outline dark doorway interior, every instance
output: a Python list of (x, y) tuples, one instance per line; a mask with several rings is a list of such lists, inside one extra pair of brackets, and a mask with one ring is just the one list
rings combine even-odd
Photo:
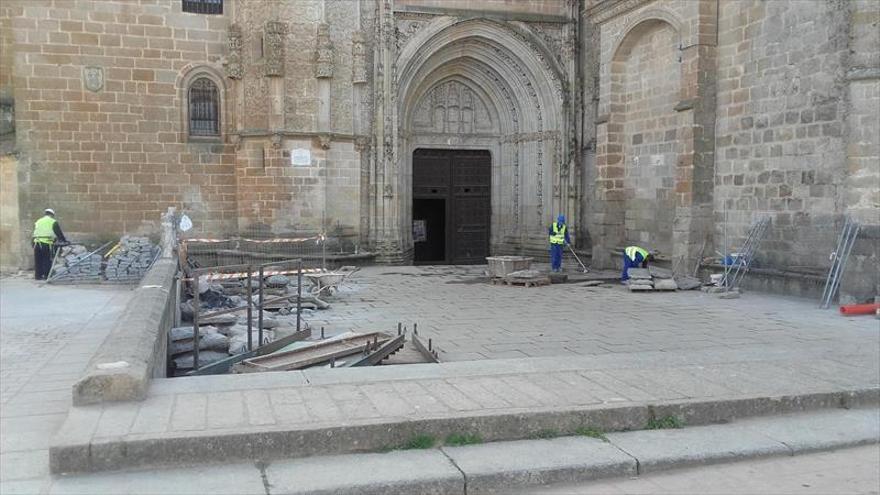
[(418, 263), (443, 263), (446, 259), (446, 252), (445, 248), (446, 240), (446, 199), (439, 199), (418, 198), (413, 200), (413, 215), (414, 223), (420, 221), (424, 222), (422, 235), (415, 244), (414, 260)]
[(482, 264), (489, 254), (491, 193), (491, 157), (488, 151), (418, 149), (413, 154), (413, 214), (415, 247), (414, 263)]

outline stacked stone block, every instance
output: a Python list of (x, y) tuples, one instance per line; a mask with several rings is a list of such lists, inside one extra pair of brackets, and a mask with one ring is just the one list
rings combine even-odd
[(81, 245), (71, 245), (62, 247), (56, 259), (56, 263), (52, 275), (53, 279), (90, 280), (101, 278), (103, 257), (100, 253), (91, 254), (85, 246)]
[(147, 237), (122, 236), (119, 248), (111, 254), (107, 261), (105, 272), (105, 278), (109, 281), (136, 281), (143, 277), (158, 255), (159, 247), (151, 243)]

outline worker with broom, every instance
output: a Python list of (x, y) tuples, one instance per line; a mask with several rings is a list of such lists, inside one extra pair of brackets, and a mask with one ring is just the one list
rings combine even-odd
[(552, 223), (549, 229), (549, 237), (551, 260), (551, 268), (552, 272), (561, 272), (563, 249), (565, 245), (570, 245), (570, 239), (564, 214), (559, 214), (556, 221)]
[(653, 255), (649, 253), (646, 249), (636, 246), (629, 246), (624, 249), (623, 258), (623, 269), (621, 279), (622, 282), (626, 283), (630, 279), (628, 272), (629, 268), (647, 268), (648, 262), (653, 259)]
[(55, 218), (55, 211), (50, 208), (44, 209), (44, 216), (39, 219), (35, 222), (32, 241), (34, 250), (35, 280), (47, 280), (51, 268), (53, 259), (58, 246), (68, 244), (61, 229), (60, 225)]

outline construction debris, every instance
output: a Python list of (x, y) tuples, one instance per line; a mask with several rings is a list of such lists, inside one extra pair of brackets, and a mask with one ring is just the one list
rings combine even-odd
[(702, 286), (702, 282), (698, 279), (694, 277), (688, 276), (677, 276), (673, 278), (677, 285), (679, 290), (691, 290), (696, 289)]
[(148, 237), (123, 236), (117, 246), (109, 254), (105, 269), (105, 278), (109, 281), (125, 281), (140, 280), (150, 268), (160, 252), (159, 246), (152, 244)]
[(492, 257), (487, 257), (487, 275), (492, 279), (499, 279), (508, 276), (512, 273), (530, 269), (533, 258), (521, 256), (496, 256)]
[(675, 280), (671, 278), (655, 278), (653, 281), (654, 290), (661, 291), (674, 291), (678, 289), (678, 286)]
[(733, 288), (720, 293), (718, 294), (719, 299), (736, 299), (740, 298), (741, 292), (740, 288)]
[(628, 284), (629, 290), (635, 292), (656, 290), (654, 291), (661, 291), (692, 290), (703, 286), (699, 279), (687, 275), (677, 276), (671, 270), (653, 265), (646, 269), (636, 268), (632, 268), (628, 270), (630, 277)]
[(549, 285), (551, 282), (550, 278), (546, 274), (536, 270), (524, 270), (512, 272), (506, 276), (499, 279), (492, 279), (492, 283), (495, 284), (502, 283), (508, 285), (518, 285), (526, 287)]

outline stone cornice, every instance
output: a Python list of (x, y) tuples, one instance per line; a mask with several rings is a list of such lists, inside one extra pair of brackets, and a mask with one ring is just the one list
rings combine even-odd
[(464, 19), (477, 18), (486, 18), (498, 20), (513, 21), (558, 23), (562, 24), (571, 23), (571, 19), (564, 15), (528, 13), (488, 10), (419, 6), (394, 6), (394, 17), (402, 19), (429, 18), (433, 16), (452, 16)]
[(246, 129), (230, 134), (237, 136), (242, 139), (259, 138), (263, 138), (277, 136), (287, 139), (305, 139), (322, 138), (326, 140), (328, 138), (333, 141), (344, 141), (342, 142), (354, 141), (360, 138), (369, 140), (369, 136), (341, 133), (314, 132), (278, 129), (280, 130), (256, 129)]
[(603, 23), (613, 18), (635, 9), (654, 0), (602, 0), (595, 5), (583, 11), (582, 15), (587, 17), (592, 22), (596, 24)]

